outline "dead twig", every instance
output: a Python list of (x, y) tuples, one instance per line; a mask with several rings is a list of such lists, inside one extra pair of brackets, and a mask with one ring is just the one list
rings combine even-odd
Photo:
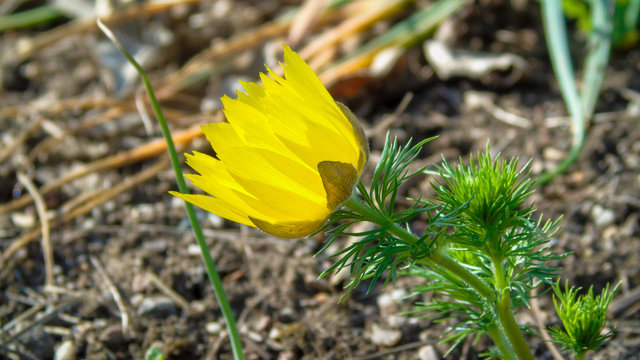
[(28, 125), (26, 129), (21, 132), (15, 139), (12, 143), (0, 150), (0, 163), (7, 159), (10, 155), (14, 153), (20, 144), (24, 143), (31, 133), (33, 132), (44, 122), (45, 118), (41, 116), (38, 116)]
[(542, 313), (539, 304), (538, 298), (536, 297), (537, 293), (537, 288), (532, 289), (532, 296), (530, 300), (531, 311), (534, 316), (538, 330), (541, 336), (544, 341), (545, 345), (554, 359), (555, 360), (564, 360), (563, 356), (554, 345), (552, 341), (553, 340), (546, 330), (544, 322), (541, 315)]
[[(97, 32), (96, 18), (77, 20), (41, 34), (35, 37), (28, 43), (16, 49), (16, 61), (20, 62), (24, 61), (39, 52), (55, 44), (59, 41), (77, 35), (85, 35), (89, 33)], [(141, 16), (147, 16), (159, 13), (165, 12), (174, 6), (183, 4), (200, 2), (202, 0), (167, 0), (159, 2), (153, 2), (135, 3), (108, 16), (101, 19), (106, 24), (113, 25), (123, 23), (137, 19)]]
[(186, 314), (191, 314), (191, 307), (189, 302), (182, 296), (168, 286), (157, 276), (151, 272), (147, 272), (146, 277), (154, 286), (166, 295), (173, 301), (181, 307)]
[[(15, 334), (14, 334), (9, 338), (3, 341), (0, 346), (5, 346), (15, 341), (30, 331), (36, 326), (44, 324), (54, 318), (58, 313), (63, 311), (67, 308), (80, 302), (82, 298), (70, 298), (72, 299), (67, 299), (53, 308), (54, 309), (49, 310), (42, 316), (35, 320), (27, 326), (22, 329)], [(38, 312), (33, 312), (32, 315), (33, 315)]]
[(28, 176), (21, 172), (17, 172), (17, 180), (23, 185), (34, 200), (37, 213), (40, 220), (41, 228), (42, 240), (41, 244), (43, 253), (45, 268), (45, 285), (50, 286), (54, 284), (53, 269), (53, 253), (50, 240), (50, 226), (47, 214), (47, 209), (46, 204), (41, 194)]
[(114, 300), (117, 306), (120, 313), (121, 319), (121, 325), (123, 333), (128, 336), (132, 334), (133, 332), (130, 326), (129, 313), (128, 309), (123, 300), (122, 296), (104, 268), (98, 259), (93, 256), (89, 257), (91, 263), (102, 277), (106, 286)]
[(299, 53), (302, 57), (309, 60), (317, 56), (321, 56), (327, 49), (335, 46), (338, 42), (375, 24), (381, 20), (390, 16), (402, 10), (410, 1), (402, 0), (400, 1), (383, 1), (378, 3), (377, 6), (367, 7), (364, 12), (359, 11), (352, 14), (352, 16), (346, 17), (344, 21), (339, 25), (326, 31), (303, 48)]
[[(53, 191), (74, 180), (89, 174), (95, 172), (110, 168), (116, 168), (135, 163), (140, 161), (162, 153), (166, 150), (166, 144), (164, 139), (159, 138), (150, 141), (138, 147), (131, 150), (98, 160), (89, 164), (85, 167), (69, 173), (64, 176), (46, 184), (40, 190), (41, 195), (45, 195)], [(179, 146), (184, 146), (189, 143), (195, 138), (201, 136), (200, 125), (176, 132), (173, 137), (173, 141)], [(29, 193), (22, 196), (6, 204), (0, 206), (0, 215), (10, 212), (28, 205), (34, 200)]]
[(296, 17), (293, 21), (289, 30), (288, 39), (289, 44), (294, 47), (308, 34), (315, 23), (317, 22), (320, 15), (327, 2), (326, 0), (305, 0), (301, 8)]
[[(132, 177), (125, 180), (112, 188), (106, 189), (99, 195), (98, 195), (85, 204), (62, 216), (49, 221), (52, 228), (69, 221), (79, 216), (87, 213), (97, 206), (104, 203), (123, 192), (134, 187), (156, 175), (167, 167), (169, 163), (168, 158), (165, 156), (158, 161), (152, 166)], [(2, 256), (0, 264), (0, 268), (6, 265), (8, 260), (20, 249), (36, 238), (41, 235), (41, 230), (37, 228), (29, 230), (11, 244), (7, 249)]]

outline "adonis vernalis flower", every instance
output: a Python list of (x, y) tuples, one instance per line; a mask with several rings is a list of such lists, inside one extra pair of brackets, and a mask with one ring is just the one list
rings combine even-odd
[(215, 152), (215, 157), (197, 152), (186, 154), (187, 164), (200, 174), (187, 175), (194, 185), (212, 196), (174, 193), (172, 194), (208, 211), (236, 222), (257, 227), (269, 234), (285, 238), (301, 237), (309, 234), (321, 227), (332, 212), (350, 196), (368, 158), (368, 145), (363, 131), (354, 115), (343, 105), (334, 101), (317, 76), (298, 54), (284, 45), (284, 78), (267, 68), (268, 75), (259, 74), (263, 84), (241, 82), (246, 93), (238, 92), (236, 100), (225, 96), (222, 100), (227, 121), (202, 125), (202, 130)]

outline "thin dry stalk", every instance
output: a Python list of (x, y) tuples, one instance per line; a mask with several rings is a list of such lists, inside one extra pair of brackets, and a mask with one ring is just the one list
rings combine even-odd
[[(160, 172), (167, 168), (169, 162), (166, 156), (158, 161), (152, 166), (132, 177), (125, 180), (112, 188), (106, 189), (99, 195), (91, 199), (91, 201), (60, 217), (54, 219), (49, 222), (52, 228), (58, 226), (90, 211), (95, 207), (104, 203), (123, 192), (140, 184), (155, 176)], [(0, 268), (6, 265), (8, 260), (20, 249), (42, 234), (40, 228), (35, 228), (28, 231), (22, 235), (10, 245), (2, 256), (0, 264)]]
[[(95, 18), (89, 18), (75, 21), (58, 27), (33, 38), (27, 46), (23, 46), (16, 51), (17, 62), (22, 62), (49, 47), (64, 39), (78, 35), (84, 35), (98, 31)], [(142, 16), (148, 16), (165, 12), (176, 5), (196, 3), (202, 0), (165, 0), (160, 2), (155, 2), (135, 3), (112, 14), (102, 19), (104, 23), (112, 26), (134, 20), (138, 19)]]
[[(165, 99), (190, 85), (195, 79), (209, 76), (222, 61), (243, 51), (256, 48), (265, 42), (271, 39), (284, 36), (290, 29), (293, 20), (276, 20), (235, 36), (227, 41), (216, 42), (208, 49), (195, 56), (180, 69), (160, 82), (156, 92), (159, 99)], [(356, 7), (361, 1), (351, 6), (345, 6), (338, 9), (325, 12), (319, 17), (314, 30), (334, 21), (350, 17), (357, 13), (361, 9), (361, 5)]]
[(46, 111), (52, 113), (57, 113), (70, 110), (90, 110), (102, 108), (111, 107), (115, 105), (116, 101), (109, 97), (93, 97), (91, 98), (82, 98), (60, 99), (51, 103), (47, 102), (46, 106), (43, 106), (41, 99), (37, 99), (33, 101), (17, 105), (9, 106), (0, 109), (0, 118), (14, 118), (18, 116), (23, 109), (33, 109), (36, 111)]
[[(40, 193), (45, 195), (55, 190), (72, 181), (92, 173), (111, 168), (117, 168), (138, 162), (145, 159), (158, 155), (166, 151), (166, 144), (164, 139), (159, 138), (150, 141), (140, 146), (126, 152), (117, 154), (92, 162), (85, 167), (72, 172), (62, 177), (48, 183), (40, 189)], [(174, 142), (179, 146), (185, 146), (197, 137), (202, 135), (199, 125), (176, 132), (173, 137)], [(0, 206), (0, 215), (10, 212), (28, 205), (34, 200), (30, 194), (26, 194), (6, 204)]]
[(290, 46), (295, 47), (311, 30), (318, 20), (326, 5), (327, 0), (305, 0), (305, 1), (291, 25), (288, 36), (288, 42)]
[(102, 277), (106, 286), (114, 300), (119, 310), (121, 318), (121, 324), (122, 330), (125, 335), (132, 335), (132, 330), (130, 325), (128, 309), (123, 300), (122, 296), (104, 268), (98, 259), (93, 256), (89, 257), (91, 263)]
[(147, 272), (146, 277), (154, 286), (162, 292), (173, 301), (181, 307), (186, 314), (191, 314), (191, 307), (189, 302), (182, 296), (168, 286), (157, 276), (151, 272)]
[(531, 301), (530, 299), (531, 311), (534, 316), (538, 330), (548, 350), (554, 359), (555, 360), (564, 360), (564, 357), (562, 355), (554, 345), (552, 341), (553, 340), (546, 330), (541, 314), (541, 310), (539, 304), (538, 298), (536, 297), (537, 291), (535, 288), (533, 291)]
[(369, 28), (381, 20), (387, 18), (400, 11), (410, 2), (408, 1), (384, 1), (381, 5), (371, 8), (364, 12), (355, 14), (351, 17), (346, 17), (342, 23), (335, 27), (326, 31), (303, 48), (299, 53), (304, 59), (310, 59), (317, 56), (321, 56), (327, 49), (333, 47), (338, 43), (348, 37)]
[(20, 183), (25, 186), (28, 192), (34, 200), (37, 213), (40, 220), (41, 228), (42, 240), (41, 244), (43, 253), (45, 268), (45, 285), (50, 286), (54, 284), (53, 269), (53, 253), (50, 240), (50, 225), (48, 220), (46, 203), (36, 187), (28, 176), (21, 172), (17, 172), (17, 178)]
[(7, 159), (10, 155), (14, 153), (19, 146), (24, 143), (32, 132), (33, 132), (44, 122), (45, 118), (41, 116), (37, 116), (36, 118), (32, 120), (30, 124), (16, 137), (14, 142), (3, 148), (0, 152), (0, 163)]

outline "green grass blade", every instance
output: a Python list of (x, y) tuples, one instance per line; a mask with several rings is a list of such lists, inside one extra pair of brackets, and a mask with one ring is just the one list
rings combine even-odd
[[(243, 360), (242, 343), (237, 328), (235, 319), (233, 313), (222, 284), (222, 281), (217, 271), (195, 213), (194, 207), (190, 203), (185, 202), (187, 214), (202, 255), (208, 275), (214, 290), (227, 325), (234, 359), (239, 360)], [(118, 41), (110, 30), (99, 20), (97, 22), (98, 26), (136, 69), (141, 76), (155, 114), (160, 125), (167, 144), (173, 169), (174, 170), (179, 191), (184, 194), (189, 193), (171, 135), (165, 119), (155, 96), (153, 90), (144, 70), (123, 47)]]
[(600, 93), (605, 73), (605, 68), (608, 63), (611, 50), (611, 40), (613, 25), (614, 1), (602, 0), (591, 0), (591, 19), (592, 29), (588, 41), (588, 53), (585, 61), (583, 78), (583, 82), (581, 90), (584, 119), (589, 120), (593, 114), (598, 97)]
[(578, 91), (571, 59), (565, 20), (560, 0), (541, 0), (543, 23), (546, 41), (553, 69), (560, 86), (562, 95), (571, 117), (572, 131), (572, 145), (569, 154), (556, 168), (549, 172), (543, 174), (537, 179), (538, 184), (545, 184), (551, 181), (554, 177), (563, 172), (576, 160), (584, 144), (586, 120), (580, 95)]
[(30, 27), (48, 22), (65, 16), (66, 15), (55, 6), (49, 6), (45, 5), (31, 9), (7, 15), (0, 16), (0, 32), (10, 30)]
[[(391, 27), (390, 29), (360, 47), (352, 54), (348, 56), (339, 62), (329, 67), (329, 69), (337, 68), (344, 64), (360, 58), (369, 56), (390, 47), (399, 47), (408, 48), (418, 43), (434, 31), (439, 23), (451, 16), (468, 4), (468, 0), (441, 0), (420, 10), (408, 18)], [(395, 0), (400, 3), (406, 0)]]

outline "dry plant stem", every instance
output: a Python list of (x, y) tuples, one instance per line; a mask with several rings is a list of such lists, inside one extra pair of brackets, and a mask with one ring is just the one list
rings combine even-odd
[(303, 58), (308, 59), (326, 51), (327, 47), (335, 46), (339, 41), (367, 28), (403, 9), (410, 2), (405, 0), (398, 1), (388, 1), (379, 6), (360, 14), (356, 14), (351, 17), (347, 17), (341, 24), (325, 32), (302, 49), (299, 53)]
[[(271, 39), (284, 36), (291, 27), (292, 20), (281, 20), (277, 19), (271, 22), (237, 35), (227, 41), (214, 42), (212, 47), (198, 54), (188, 61), (183, 67), (160, 82), (157, 88), (157, 97), (161, 99), (166, 98), (202, 79), (208, 79), (216, 67), (220, 62), (246, 50), (255, 48)], [(318, 19), (314, 29), (333, 21), (351, 17), (361, 12), (362, 2), (353, 2), (334, 10), (323, 13)]]
[(369, 67), (377, 55), (382, 51), (386, 49), (395, 47), (406, 48), (417, 43), (424, 37), (427, 32), (432, 31), (439, 22), (451, 16), (465, 5), (467, 1), (461, 0), (440, 0), (421, 10), (401, 23), (395, 25), (386, 32), (366, 44), (362, 45), (355, 54), (322, 71), (318, 76), (324, 84), (332, 84), (344, 77), (352, 74), (361, 72)]
[(191, 308), (190, 304), (186, 299), (163, 282), (158, 276), (151, 272), (146, 272), (145, 276), (152, 284), (166, 295), (173, 301), (180, 306), (187, 315), (191, 314)]
[[(87, 19), (83, 20), (78, 20), (56, 28), (33, 38), (28, 46), (16, 52), (16, 61), (23, 61), (63, 39), (67, 39), (75, 35), (83, 35), (97, 31), (96, 19)], [(159, 13), (164, 12), (177, 5), (201, 2), (203, 0), (166, 0), (159, 2), (148, 2), (132, 5), (122, 9), (102, 19), (106, 23), (113, 25), (137, 19), (141, 16), (148, 16)]]
[(24, 173), (18, 172), (17, 177), (18, 181), (24, 185), (35, 201), (36, 209), (41, 224), (42, 244), (42, 248), (45, 266), (45, 284), (47, 287), (53, 285), (54, 281), (53, 272), (53, 255), (50, 240), (50, 225), (47, 216), (47, 210), (45, 201), (40, 193), (29, 177), (27, 177)]
[(34, 131), (44, 122), (45, 118), (39, 115), (34, 121), (33, 119), (30, 125), (23, 131), (17, 136), (14, 142), (3, 148), (0, 152), (0, 162), (2, 162), (15, 152), (19, 145), (25, 142), (30, 134)]
[(120, 312), (121, 318), (121, 322), (122, 330), (125, 335), (129, 335), (133, 333), (130, 326), (128, 310), (117, 288), (98, 259), (93, 256), (89, 257), (91, 263), (96, 269), (103, 278), (105, 283), (115, 302)]
[[(234, 359), (239, 360), (243, 360), (244, 358), (241, 339), (236, 324), (235, 318), (229, 302), (226, 296), (219, 273), (217, 271), (208, 246), (205, 240), (193, 206), (189, 203), (185, 201), (185, 206), (190, 224), (192, 228), (197, 242), (200, 248), (201, 253), (208, 275), (227, 325)], [(189, 193), (185, 179), (182, 173), (181, 166), (171, 134), (147, 76), (144, 70), (123, 47), (111, 31), (99, 20), (97, 22), (98, 26), (127, 59), (136, 69), (141, 77), (158, 122), (160, 125), (167, 144), (167, 148), (175, 175), (179, 191), (184, 194)]]
[[(78, 216), (88, 213), (95, 207), (100, 205), (121, 193), (155, 176), (167, 167), (167, 159), (163, 158), (152, 166), (139, 173), (134, 176), (129, 178), (112, 188), (106, 189), (86, 203), (57, 218), (50, 221), (50, 225), (52, 228), (71, 220)], [(0, 261), (0, 269), (4, 267), (8, 260), (21, 248), (41, 235), (41, 228), (34, 228), (21, 235), (17, 240), (12, 243), (2, 255)]]
[(546, 330), (541, 314), (539, 303), (537, 296), (537, 288), (532, 289), (532, 296), (530, 300), (531, 311), (534, 316), (538, 330), (549, 352), (552, 356), (554, 360), (564, 360), (564, 358), (557, 349), (554, 345), (552, 341), (553, 340)]
[(21, 169), (25, 169), (34, 162), (38, 155), (47, 153), (52, 148), (61, 142), (67, 137), (75, 134), (85, 129), (89, 129), (95, 126), (105, 123), (125, 114), (129, 110), (125, 107), (121, 106), (119, 107), (115, 107), (96, 117), (84, 120), (80, 125), (72, 129), (66, 131), (58, 136), (51, 137), (38, 143), (29, 154), (27, 160), (22, 163), (20, 167)]
[(302, 39), (302, 38), (308, 34), (320, 15), (321, 15), (326, 2), (325, 0), (305, 0), (297, 15), (291, 24), (287, 40), (290, 46), (296, 47)]
[[(496, 329), (491, 336), (507, 357), (511, 359), (518, 359), (535, 360), (513, 316), (508, 287), (504, 288), (498, 301), (496, 310), (502, 329)], [(447, 255), (442, 248), (419, 260), (421, 264), (428, 266), (433, 270), (438, 272), (444, 270), (456, 275), (476, 291), (481, 296), (494, 301), (495, 294), (487, 284), (466, 269)], [(419, 240), (411, 233), (370, 208), (353, 194), (343, 205), (360, 214), (366, 219), (379, 225), (387, 228), (390, 233), (409, 243), (414, 243)], [(504, 276), (501, 266), (497, 266), (500, 270), (495, 277), (502, 279), (500, 284), (504, 283)]]
[(0, 117), (16, 118), (22, 110), (34, 110), (37, 112), (45, 111), (49, 113), (53, 114), (68, 110), (74, 110), (78, 111), (83, 110), (95, 110), (101, 108), (113, 107), (115, 104), (113, 99), (105, 97), (93, 97), (89, 98), (79, 98), (61, 99), (51, 103), (47, 103), (44, 107), (40, 101), (33, 101), (22, 103), (18, 105), (7, 106), (0, 109)]
[[(166, 143), (164, 139), (154, 139), (145, 144), (131, 150), (101, 159), (94, 161), (83, 168), (70, 173), (45, 185), (39, 190), (43, 196), (55, 190), (72, 181), (88, 174), (110, 168), (115, 168), (138, 162), (147, 158), (160, 154), (166, 150)], [(199, 126), (194, 126), (178, 132), (173, 137), (175, 143), (184, 146), (193, 140), (193, 139), (202, 135)], [(6, 204), (0, 206), (0, 215), (10, 212), (30, 204), (33, 200), (30, 194), (26, 194)]]

